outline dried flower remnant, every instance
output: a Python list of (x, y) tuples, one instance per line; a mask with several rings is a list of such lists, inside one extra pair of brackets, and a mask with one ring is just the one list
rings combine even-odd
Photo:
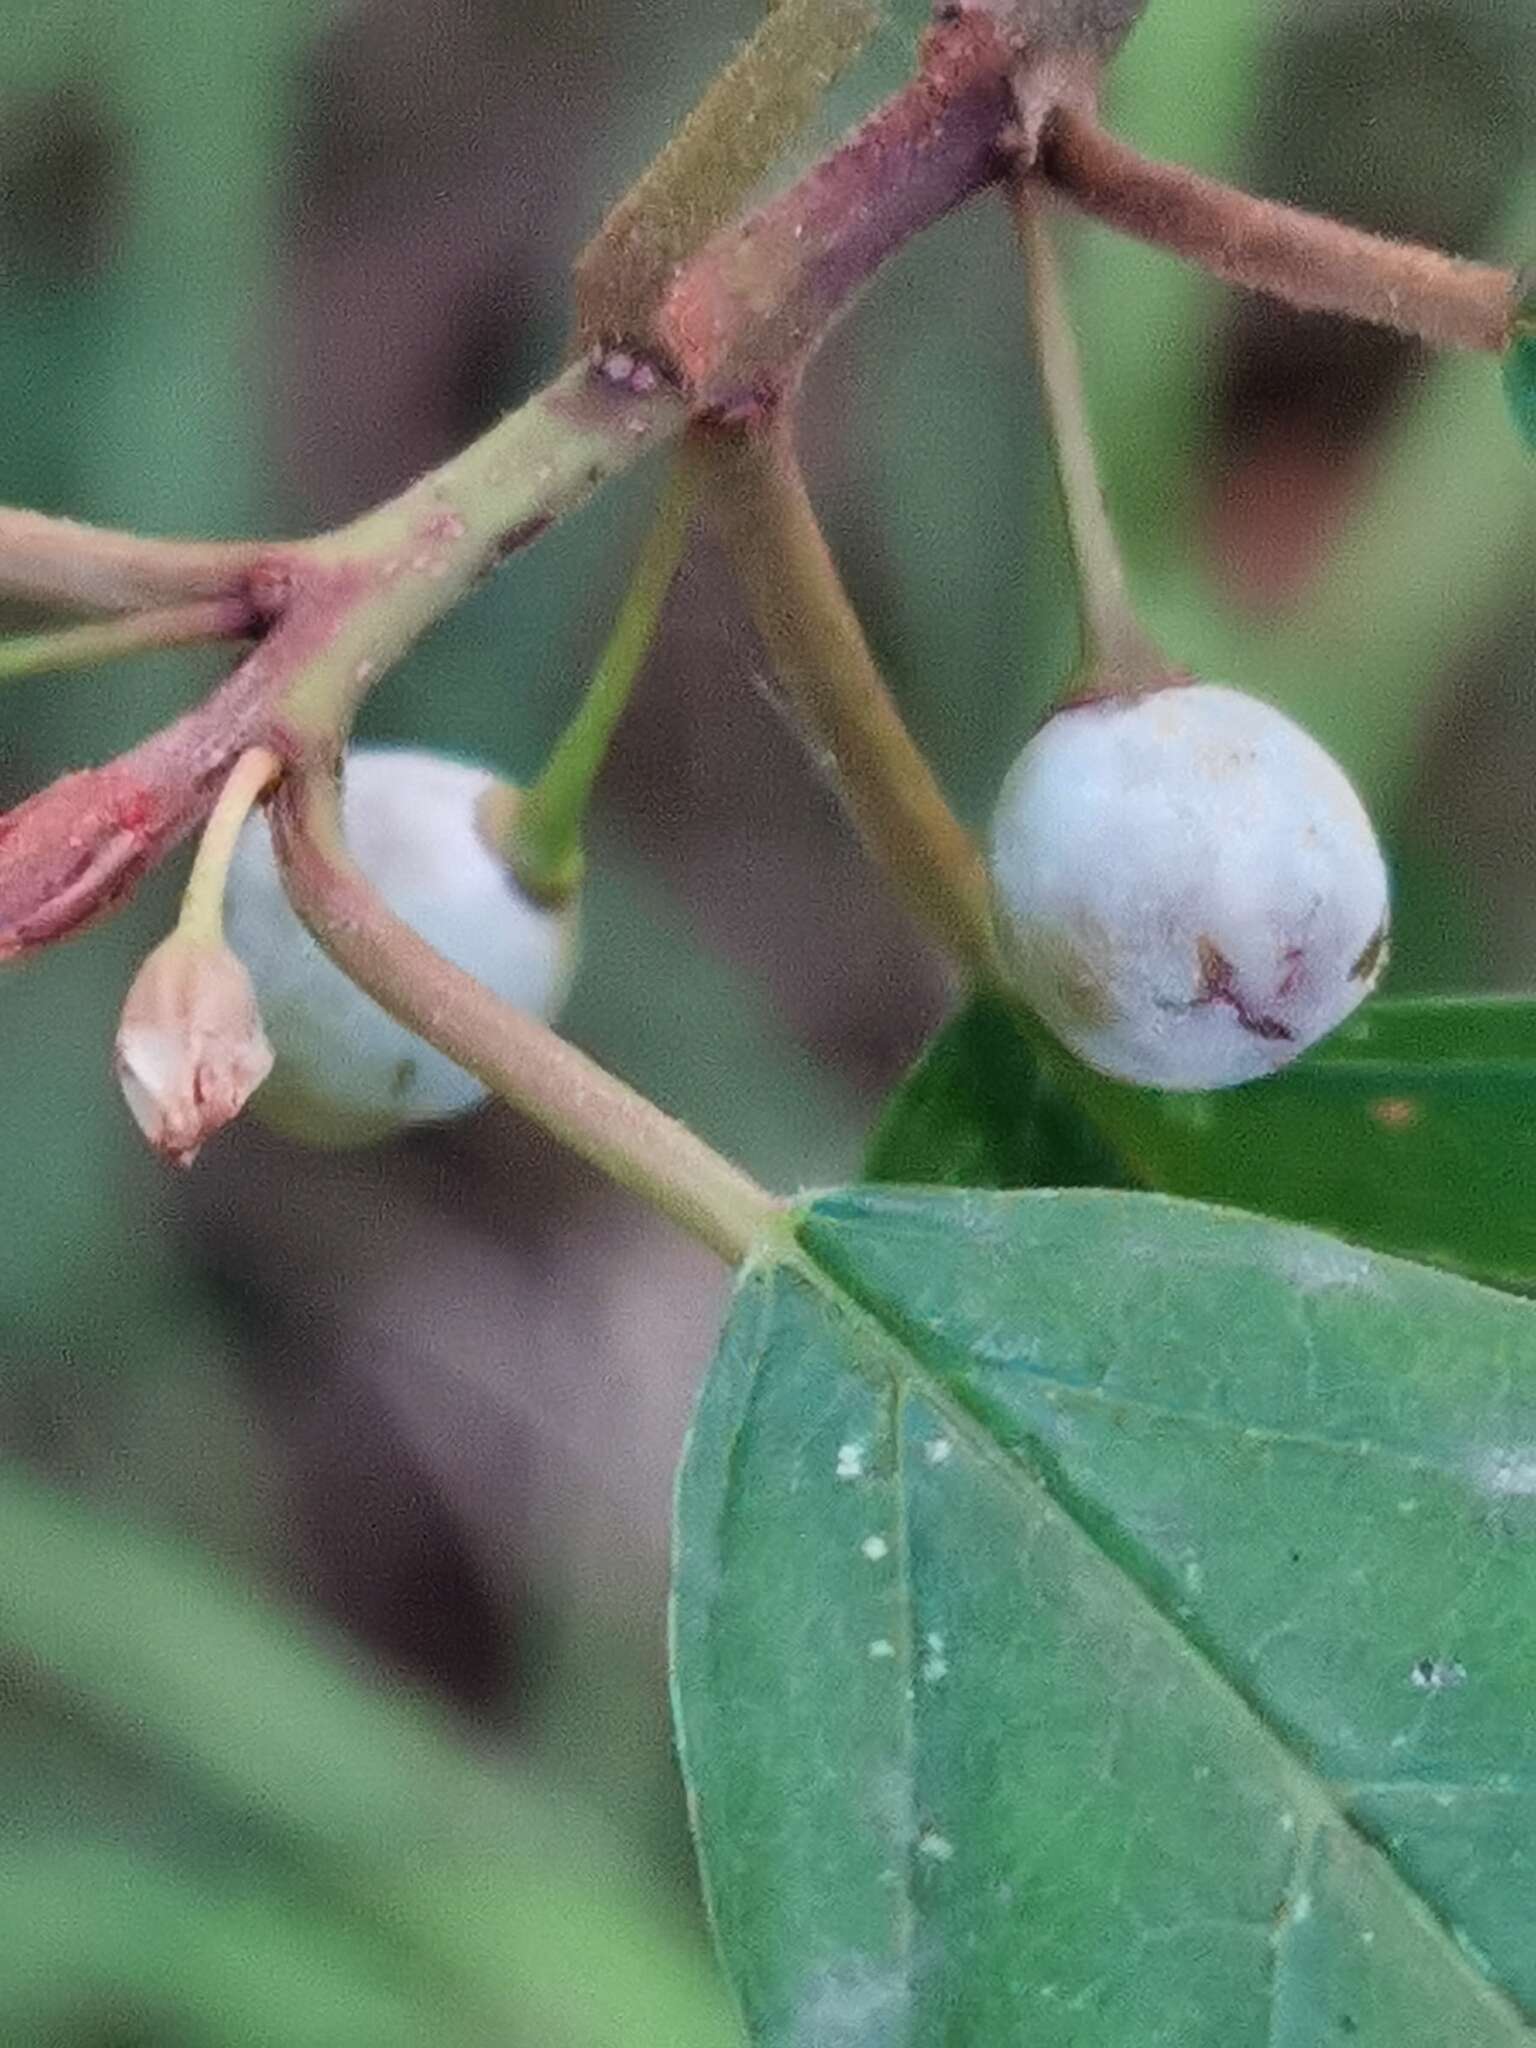
[(145, 959), (125, 1001), (115, 1045), (116, 1072), (128, 1107), (151, 1146), (173, 1164), (189, 1168), (204, 1143), (234, 1117), (269, 1074), (273, 1061), (249, 975), (230, 948), (177, 930)]

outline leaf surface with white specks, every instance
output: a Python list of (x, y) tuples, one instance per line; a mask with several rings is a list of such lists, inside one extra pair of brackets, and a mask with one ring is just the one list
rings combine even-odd
[(1147, 1195), (911, 1193), (864, 1189), (811, 1201), (787, 1239), (746, 1273), (696, 1417), (679, 1490), (673, 1674), (682, 1751), (718, 1936), (756, 2041), (768, 2048), (1138, 2048), (1506, 2048), (1536, 2035), (1536, 1309), (1295, 1228)]

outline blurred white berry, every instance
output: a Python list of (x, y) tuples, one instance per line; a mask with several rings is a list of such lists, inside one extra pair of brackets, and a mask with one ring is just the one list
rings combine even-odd
[(1075, 1053), (1106, 1075), (1169, 1090), (1215, 1089), (1248, 1081), (1283, 1066), (1341, 1022), (1372, 988), (1385, 964), (1388, 878), (1370, 820), (1341, 768), (1307, 733), (1273, 707), (1227, 687), (1198, 683), (1069, 704), (1055, 713), (1025, 749), (1005, 783), (993, 823), (991, 862), (1000, 936), (1016, 988)]
[[(330, 962), (292, 911), (280, 882), (265, 819), (253, 816), (244, 829), (232, 864), (225, 903), (226, 937), (249, 969), (275, 1059), (272, 1077), (253, 1105), (253, 1114), (280, 1131), (321, 1144), (363, 1144), (406, 1125), (453, 1117), (476, 1106), (488, 1093), (478, 1080), (392, 1018)], [(423, 750), (358, 746), (346, 756), (341, 793), (345, 835), (351, 854), (391, 908), (447, 958), (517, 1007), (548, 1019), (563, 998), (572, 962), (574, 911), (535, 904), (520, 888), (479, 828), (486, 801), (507, 788), (489, 771)]]

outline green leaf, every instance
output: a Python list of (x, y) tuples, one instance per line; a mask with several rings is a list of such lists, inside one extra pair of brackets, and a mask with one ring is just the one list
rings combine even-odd
[(756, 2040), (767, 2048), (1383, 2048), (1503, 2048), (1536, 2040), (1536, 1858), (1536, 1308), (1286, 1226), (1143, 1195), (854, 1192), (813, 1201), (788, 1241), (747, 1270), (699, 1407), (679, 1484), (673, 1675), (682, 1753), (718, 1936)]
[(1128, 1184), (1125, 1170), (1109, 1144), (1035, 1061), (1005, 1005), (990, 996), (977, 996), (939, 1033), (888, 1104), (868, 1150), (864, 1171), (868, 1180), (966, 1187), (1119, 1186)]
[(1512, 339), (1504, 357), (1503, 372), (1506, 396), (1517, 430), (1528, 447), (1536, 451), (1536, 293), (1523, 298), (1512, 326)]
[(1317, 1051), (1276, 1077), (1238, 1089), (1197, 1096), (1160, 1095), (1085, 1078), (1084, 1099), (1122, 1146), (1144, 1180), (1155, 1187), (1322, 1226), (1366, 1244), (1522, 1290), (1536, 1287), (1536, 1003), (1515, 999), (1400, 999), (1372, 1004)]
[(1536, 1003), (1521, 998), (1401, 998), (1372, 1004), (1316, 1051), (1275, 1077), (1237, 1089), (1203, 1094), (1166, 1094), (1123, 1086), (1062, 1061), (1079, 1109), (1067, 1108), (1062, 1082), (1045, 1081), (1002, 1006), (977, 1004), (944, 1027), (888, 1108), (869, 1160), (870, 1178), (970, 1185), (1118, 1184), (1095, 1124), (1126, 1162), (1117, 1179), (1324, 1227), (1368, 1245), (1507, 1287), (1536, 1290)]

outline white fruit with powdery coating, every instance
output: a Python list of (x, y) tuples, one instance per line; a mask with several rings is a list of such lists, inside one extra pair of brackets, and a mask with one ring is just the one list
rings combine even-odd
[[(488, 1093), (479, 1081), (389, 1016), (331, 963), (295, 915), (281, 886), (264, 817), (253, 817), (243, 830), (231, 868), (225, 911), (227, 940), (249, 970), (275, 1060), (272, 1077), (252, 1101), (251, 1112), (279, 1130), (323, 1144), (366, 1143), (402, 1126), (451, 1118), (476, 1106)], [(551, 1017), (564, 993), (571, 948), (571, 915), (542, 908), (525, 896), (477, 830), (477, 806), (499, 781), (487, 770), (422, 750), (359, 746), (346, 755), (342, 796), (345, 837), (355, 860), (392, 909), (454, 963), (508, 1001), (540, 1017)]]
[(1220, 1088), (1256, 1079), (1284, 1065), (1339, 1024), (1374, 986), (1384, 962), (1389, 883), (1371, 821), (1341, 768), (1307, 733), (1274, 708), (1228, 687), (1199, 683), (1066, 706), (1053, 715), (1020, 756), (1004, 787), (992, 827), (992, 873), (1001, 936), (1017, 989), (1074, 1052), (1107, 1075), (1168, 1090)]

